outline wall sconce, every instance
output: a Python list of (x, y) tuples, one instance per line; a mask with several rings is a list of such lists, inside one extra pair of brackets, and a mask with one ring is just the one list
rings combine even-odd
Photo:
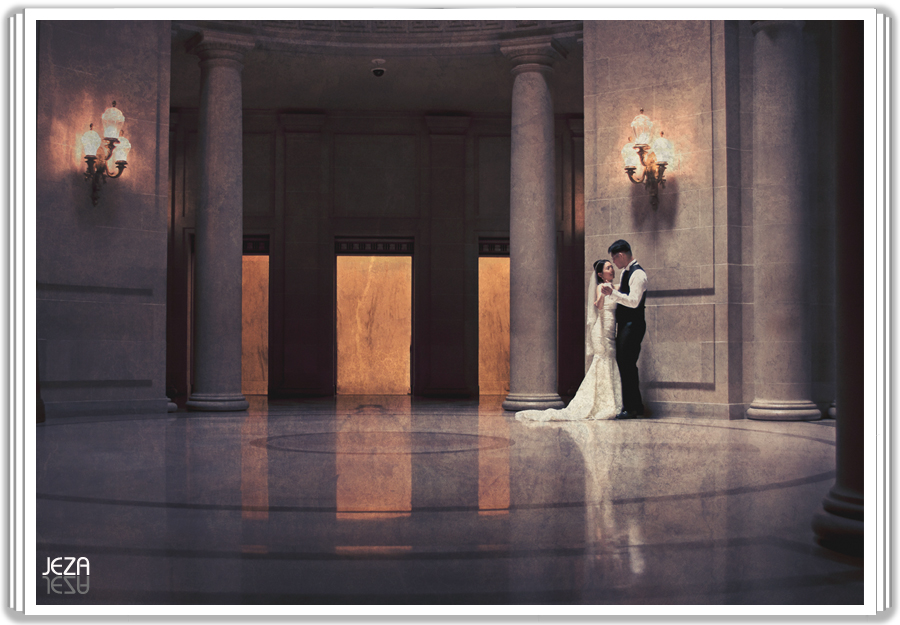
[[(632, 183), (645, 185), (651, 197), (651, 205), (655, 208), (658, 204), (658, 187), (666, 185), (664, 176), (667, 165), (672, 162), (674, 146), (662, 133), (651, 143), (653, 123), (641, 110), (640, 114), (634, 118), (631, 124), (635, 137), (634, 142), (629, 141), (623, 148), (621, 152), (624, 162), (624, 169)], [(635, 179), (634, 175), (639, 165), (644, 169), (639, 179)]]
[[(126, 119), (113, 100), (112, 106), (105, 111), (101, 118), (104, 130), (104, 136), (102, 140), (97, 132), (93, 130), (93, 123), (90, 124), (90, 128), (81, 138), (87, 169), (83, 177), (92, 181), (92, 200), (94, 205), (98, 205), (101, 181), (105, 184), (107, 178), (119, 178), (126, 167), (128, 155), (131, 145), (127, 138), (119, 135)], [(110, 173), (110, 160), (114, 163), (118, 171), (114, 174)], [(98, 152), (105, 141), (105, 150)]]

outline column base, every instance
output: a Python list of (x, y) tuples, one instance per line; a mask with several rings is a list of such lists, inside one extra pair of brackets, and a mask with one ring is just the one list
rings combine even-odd
[(757, 420), (784, 421), (807, 421), (818, 420), (822, 418), (821, 410), (812, 402), (803, 400), (798, 401), (754, 400), (748, 409), (746, 414), (747, 418)]
[(191, 395), (186, 404), (187, 410), (198, 411), (243, 411), (248, 409), (250, 403), (240, 394), (212, 394), (196, 393)]
[(565, 407), (565, 403), (558, 394), (514, 394), (510, 393), (502, 404), (503, 408), (508, 411), (532, 410), (541, 410), (553, 408), (557, 409)]
[(815, 514), (812, 523), (812, 528), (820, 545), (831, 550), (850, 555), (862, 557), (864, 544), (863, 501), (861, 497), (835, 486), (823, 500), (823, 510)]

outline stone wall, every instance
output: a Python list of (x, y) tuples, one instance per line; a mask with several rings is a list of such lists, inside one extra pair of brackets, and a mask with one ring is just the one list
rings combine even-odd
[[(646, 307), (648, 328), (639, 362), (644, 400), (654, 415), (742, 418), (753, 397), (758, 375), (754, 355), (754, 277), (754, 208), (753, 185), (753, 39), (749, 22), (585, 22), (585, 282), (589, 277), (593, 260), (609, 257), (605, 249), (616, 239), (626, 238), (651, 281)], [(808, 131), (815, 134), (815, 151), (802, 151), (810, 157), (810, 204), (816, 205), (808, 256), (811, 265), (827, 266), (833, 249), (833, 207), (829, 199), (829, 113), (827, 26), (811, 25), (804, 31), (804, 70)], [(675, 145), (675, 158), (666, 171), (666, 186), (660, 190), (658, 207), (653, 207), (644, 186), (632, 184), (624, 172), (621, 151), (632, 135), (630, 124), (641, 108)], [(816, 402), (826, 408), (833, 388), (833, 297), (829, 289), (813, 278), (809, 294), (814, 329), (809, 341)]]
[[(44, 21), (38, 22), (37, 139), (41, 155), (36, 199), (37, 347), (41, 391), (49, 415), (122, 413), (166, 411), (165, 375), (166, 263), (168, 200), (168, 155), (170, 27), (167, 21), (138, 22)], [(126, 117), (123, 133), (133, 145), (124, 175), (103, 185), (97, 207), (92, 204), (90, 183), (83, 179), (85, 168), (80, 138), (92, 121), (99, 130), (102, 112), (115, 101)]]

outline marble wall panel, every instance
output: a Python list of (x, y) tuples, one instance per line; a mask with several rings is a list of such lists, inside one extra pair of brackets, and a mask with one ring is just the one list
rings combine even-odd
[(659, 204), (655, 208), (651, 205), (644, 189), (635, 186), (630, 189), (630, 195), (625, 198), (616, 198), (609, 201), (614, 205), (610, 213), (610, 227), (613, 232), (655, 232), (671, 230), (682, 230), (699, 227), (701, 207), (699, 191), (682, 191), (672, 188), (661, 189), (659, 196)]
[(710, 383), (714, 381), (714, 372), (713, 343), (705, 343), (669, 342), (671, 343), (654, 344), (652, 352), (646, 360), (646, 384), (659, 387), (679, 383), (695, 384), (704, 383)]
[(416, 217), (418, 213), (417, 148), (416, 136), (410, 135), (335, 135), (334, 140), (334, 210), (337, 217)]
[(653, 338), (654, 343), (682, 342), (680, 343), (708, 342), (716, 340), (715, 327), (715, 312), (716, 306), (712, 304), (697, 304), (694, 305), (655, 306), (656, 322)]
[(657, 248), (656, 257), (656, 266), (675, 268), (690, 266), (702, 266), (714, 263), (713, 251), (714, 247), (714, 230), (710, 228), (696, 228), (690, 229), (661, 232), (656, 237)]
[(465, 304), (464, 300), (465, 274), (458, 268), (462, 263), (459, 253), (452, 261), (448, 259), (441, 263), (441, 267), (433, 267), (431, 273), (430, 302), (433, 318), (450, 318), (461, 321), (464, 317)]
[(465, 222), (461, 219), (445, 219), (435, 218), (431, 220), (430, 229), (431, 243), (436, 246), (460, 248), (452, 251), (446, 250), (442, 250), (457, 258), (461, 257), (463, 240), (465, 240)]
[(243, 256), (242, 295), (242, 393), (252, 395), (265, 395), (268, 391), (269, 348), (269, 256)]
[(410, 353), (412, 312), (412, 257), (399, 257), (339, 256), (337, 260), (337, 394), (355, 394), (404, 395), (410, 393)]
[(431, 203), (430, 207), (432, 218), (464, 217), (466, 183), (465, 182), (465, 148), (466, 138), (461, 136), (431, 137), (430, 154), (432, 167), (430, 184)]
[(243, 210), (245, 216), (274, 216), (275, 208), (275, 186), (274, 181), (275, 169), (275, 138), (274, 133), (254, 133), (244, 132), (243, 137)]
[(510, 319), (509, 314), (509, 257), (494, 258), (482, 256), (479, 260), (478, 290), (479, 312), (479, 388), (481, 395), (507, 394), (509, 390), (510, 371), (509, 364)]
[[(37, 311), (36, 323), (41, 327), (46, 329), (43, 333), (44, 340), (69, 340), (89, 337), (99, 341), (153, 341), (165, 338), (165, 327), (157, 327), (159, 320), (157, 314), (159, 305), (126, 301), (136, 297), (120, 296), (104, 301), (74, 301), (70, 299), (50, 299), (51, 294), (47, 292), (47, 297)], [(92, 294), (84, 293), (85, 298), (93, 299)], [(117, 299), (115, 307), (109, 304)]]
[(45, 380), (48, 389), (55, 384), (55, 388), (64, 388), (68, 385), (97, 385), (104, 381), (113, 386), (140, 382), (139, 386), (150, 388), (161, 383), (158, 376), (165, 371), (164, 360), (162, 365), (154, 361), (159, 354), (159, 346), (152, 341), (122, 341), (118, 340), (98, 341), (91, 337), (71, 340), (45, 340), (39, 365), (43, 391)]
[(511, 150), (510, 139), (507, 135), (499, 137), (478, 137), (477, 142), (477, 184), (478, 188), (477, 205), (477, 217), (509, 219), (510, 191), (510, 176)]
[(306, 195), (317, 195), (321, 192), (322, 182), (322, 139), (320, 135), (315, 133), (308, 133), (286, 132), (284, 136), (285, 148), (285, 192)]
[(38, 262), (37, 267), (37, 281), (41, 283), (103, 288), (120, 288), (149, 290), (164, 300), (166, 280), (165, 270), (167, 246), (164, 233), (158, 232), (109, 228), (73, 228), (63, 231), (41, 220), (42, 225), (37, 235)]

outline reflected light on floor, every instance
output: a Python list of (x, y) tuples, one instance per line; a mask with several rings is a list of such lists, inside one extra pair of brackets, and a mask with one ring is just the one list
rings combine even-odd
[[(478, 453), (478, 497), (479, 515), (508, 515), (510, 503), (510, 448), (506, 446), (500, 448), (480, 449)], [(484, 396), (479, 403), (478, 426), (478, 435), (510, 439), (509, 422), (496, 414), (502, 400), (503, 396)]]
[(241, 425), (241, 491), (242, 519), (257, 520), (268, 520), (269, 516), (268, 509), (269, 504), (268, 481), (268, 449), (264, 446), (251, 444), (256, 440), (268, 438), (268, 422), (266, 413), (250, 412)]
[(409, 396), (377, 396), (361, 402), (359, 397), (339, 396), (337, 400), (338, 411), (344, 405), (352, 407), (353, 412), (343, 416), (337, 425), (336, 448), (336, 515), (338, 520), (379, 520), (410, 516), (412, 507), (412, 462), (410, 429), (411, 419)]

